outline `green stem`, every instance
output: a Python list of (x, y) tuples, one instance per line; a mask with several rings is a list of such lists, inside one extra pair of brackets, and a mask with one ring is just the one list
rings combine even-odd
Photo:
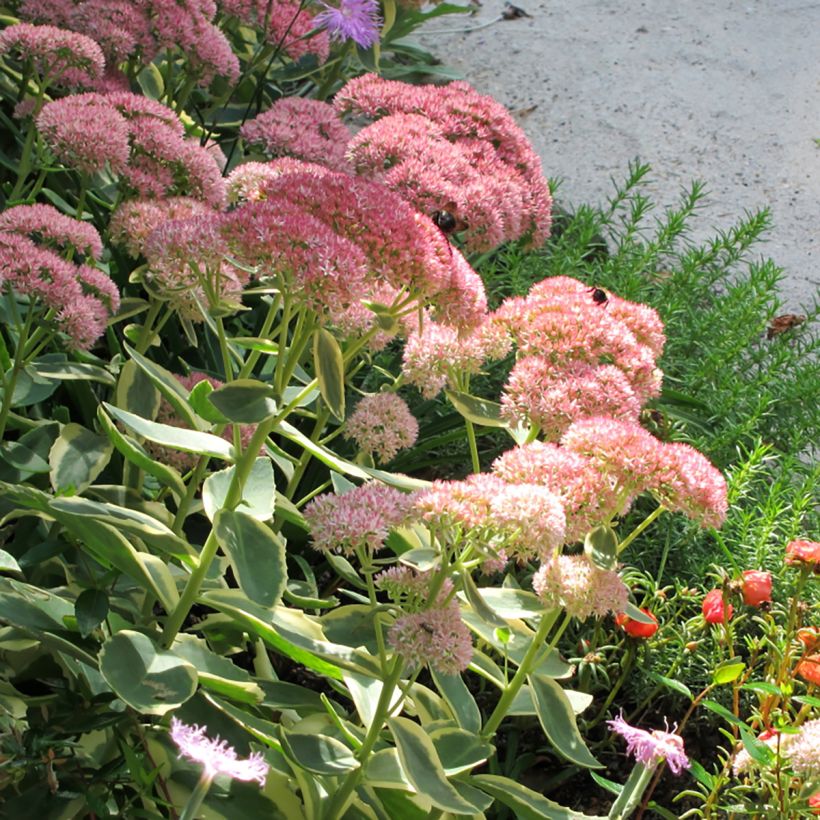
[(183, 811), (178, 820), (196, 820), (199, 816), (199, 810), (211, 786), (212, 777), (203, 772), (194, 790), (193, 790)]
[(20, 198), (27, 178), (31, 168), (31, 155), (34, 143), (36, 131), (33, 114), (23, 147), (19, 165), (18, 175), (13, 189), (7, 201), (11, 203)]
[[(543, 615), (531, 643), (514, 676), (505, 689), (495, 708), (483, 727), (480, 735), (484, 738), (491, 738), (504, 718), (527, 677), (536, 665), (535, 661), (539, 657), (542, 647), (549, 633), (559, 616), (560, 610), (556, 609)], [(548, 652), (552, 650), (569, 622), (569, 616), (565, 615), (563, 623), (554, 636), (547, 649)]]
[[(219, 547), (213, 527), (200, 553), (199, 562), (189, 577), (178, 604), (169, 615), (162, 634), (162, 640), (165, 646), (170, 646), (179, 631), (198, 595), (202, 584)], [(259, 424), (245, 451), (237, 462), (233, 477), (222, 509), (234, 510), (242, 499), (245, 484), (257, 457), (268, 435), (275, 424), (277, 419), (273, 418)]]
[[(0, 441), (2, 441), (11, 408), (14, 392), (19, 375), (25, 365), (25, 348), (32, 325), (34, 314), (34, 303), (32, 302), (29, 307), (24, 326), (17, 341), (14, 360), (11, 372), (7, 381), (4, 378), (2, 406), (0, 410)], [(13, 293), (9, 298), (14, 299)]]
[(358, 768), (348, 774), (332, 798), (323, 815), (325, 820), (338, 820), (343, 817), (353, 793), (361, 778), (366, 767), (367, 760), (378, 739), (381, 732), (383, 722), (388, 715), (393, 693), (400, 678), (403, 665), (402, 658), (398, 656), (394, 658), (393, 665), (383, 684), (373, 719), (361, 747), (356, 754), (360, 764)]
[(481, 470), (478, 451), (474, 425), (471, 421), (465, 418), (465, 424), (469, 445), (472, 463), (472, 469), (475, 474), (480, 473)]
[(618, 544), (618, 554), (623, 551), (667, 509), (661, 504), (648, 516), (622, 541)]
[(608, 820), (624, 820), (630, 816), (637, 806), (658, 766), (657, 763), (648, 767), (640, 763), (636, 763), (618, 798), (612, 806), (608, 815)]
[(221, 317), (217, 317), (215, 321), (217, 329), (217, 334), (222, 362), (225, 379), (226, 382), (231, 382), (233, 379), (233, 370), (230, 353), (228, 346), (228, 342), (224, 327), (223, 321)]

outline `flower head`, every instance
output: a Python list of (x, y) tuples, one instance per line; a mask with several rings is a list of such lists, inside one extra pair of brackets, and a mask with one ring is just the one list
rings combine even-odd
[(795, 668), (795, 674), (812, 684), (820, 687), (820, 654), (810, 654), (803, 657), (797, 664)]
[(772, 586), (772, 577), (769, 572), (753, 570), (745, 570), (742, 575), (742, 592), (744, 603), (749, 606), (753, 606), (757, 607), (764, 603), (771, 602)]
[(379, 30), (381, 23), (379, 15), (379, 6), (376, 0), (340, 0), (338, 8), (322, 3), (324, 10), (318, 13), (314, 19), (314, 23), (317, 27), (326, 29), (332, 39), (341, 41), (352, 40), (362, 48), (369, 48), (379, 40)]
[(804, 723), (800, 729), (799, 733), (785, 736), (782, 746), (783, 753), (788, 759), (795, 773), (806, 778), (813, 778), (820, 775), (820, 718)]
[(203, 765), (205, 777), (211, 779), (219, 775), (226, 775), (234, 779), (245, 781), (255, 781), (263, 788), (269, 768), (259, 752), (253, 753), (245, 760), (237, 758), (236, 751), (225, 741), (208, 738), (205, 733), (205, 727), (184, 724), (176, 718), (172, 718), (170, 736), (180, 749), (180, 756)]
[(625, 613), (618, 614), (615, 619), (617, 625), (631, 637), (646, 639), (650, 637), (656, 633), (658, 629), (658, 620), (648, 608), (641, 608), (641, 612), (652, 619), (652, 623), (645, 623), (631, 618)]
[(705, 596), (702, 603), (702, 613), (707, 623), (714, 624), (720, 624), (732, 618), (734, 610), (732, 604), (724, 601), (724, 591), (718, 587), (708, 592)]
[(355, 441), (363, 452), (377, 455), (381, 462), (388, 462), (401, 450), (413, 445), (418, 435), (418, 423), (404, 400), (394, 393), (380, 393), (366, 396), (360, 400), (354, 411), (345, 422), (345, 436)]
[(684, 769), (688, 769), (691, 765), (685, 753), (683, 740), (679, 735), (659, 730), (646, 731), (629, 725), (621, 716), (607, 722), (607, 726), (622, 737), (627, 741), (627, 752), (638, 762), (647, 767), (652, 767), (664, 759), (674, 774), (678, 774)]
[(786, 546), (786, 563), (811, 569), (816, 573), (820, 572), (820, 542), (804, 540), (793, 540)]

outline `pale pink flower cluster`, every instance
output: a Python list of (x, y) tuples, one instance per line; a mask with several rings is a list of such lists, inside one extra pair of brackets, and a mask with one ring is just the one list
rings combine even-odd
[(315, 31), (318, 27), (315, 20), (315, 15), (296, 0), (219, 0), (219, 5), (223, 13), (237, 17), (243, 22), (254, 26), (261, 30), (263, 38), (285, 53), (294, 61), (308, 54), (314, 54), (320, 63), (325, 63), (329, 54), (329, 37), (327, 32), (322, 30)]
[(311, 501), (304, 509), (304, 516), (310, 530), (313, 546), (317, 549), (353, 555), (358, 549), (366, 549), (373, 553), (382, 549), (391, 529), (402, 525), (408, 518), (413, 502), (413, 496), (377, 482), (368, 482), (341, 495), (333, 494), (324, 494)]
[(797, 734), (783, 735), (781, 748), (783, 753), (788, 759), (791, 766), (795, 773), (805, 778), (815, 778), (820, 777), (820, 718), (804, 723)]
[[(193, 468), (197, 464), (198, 456), (194, 454), (156, 444), (146, 440), (143, 445), (155, 459), (174, 468), (183, 473)], [(224, 386), (224, 382), (200, 371), (193, 371), (187, 375), (173, 374), (185, 390), (189, 392), (201, 382), (207, 382), (214, 390)], [(179, 416), (171, 404), (163, 397), (155, 421), (174, 427), (187, 428), (187, 422)], [(243, 448), (248, 445), (256, 429), (256, 425), (248, 424), (239, 426), (240, 442)], [(232, 426), (228, 425), (221, 437), (232, 444), (234, 440)]]
[(259, 752), (253, 753), (246, 759), (239, 759), (234, 749), (225, 741), (220, 741), (218, 737), (213, 739), (207, 737), (205, 727), (184, 724), (176, 718), (172, 718), (171, 723), (170, 736), (179, 748), (182, 757), (202, 765), (205, 777), (210, 780), (219, 775), (225, 775), (231, 778), (243, 781), (255, 781), (264, 788), (269, 767)]
[(617, 572), (598, 568), (584, 555), (557, 555), (542, 563), (532, 580), (534, 590), (548, 608), (561, 606), (571, 616), (584, 620), (591, 615), (602, 617), (610, 613), (619, 613), (624, 611), (628, 602), (628, 589)]
[(492, 468), (493, 472), (505, 481), (514, 484), (530, 485), (534, 484), (544, 486), (561, 499), (566, 517), (566, 542), (571, 543), (581, 539), (592, 529), (617, 514), (626, 512), (626, 506), (619, 496), (616, 482), (605, 472), (599, 469), (595, 461), (556, 444), (535, 441), (506, 452), (495, 461)]
[(158, 102), (127, 92), (104, 94), (91, 92), (62, 98), (46, 104), (36, 118), (37, 126), (46, 143), (60, 161), (70, 167), (89, 173), (108, 167), (116, 174), (127, 191), (146, 198), (159, 198), (180, 194), (201, 200), (216, 208), (222, 208), (226, 201), (225, 185), (219, 165), (211, 152), (194, 141), (186, 140), (182, 124), (171, 110)]
[(387, 636), (390, 647), (412, 667), (428, 666), (443, 674), (458, 674), (469, 666), (473, 652), (471, 635), (461, 618), (458, 602), (454, 599), (447, 605), (400, 616), (389, 629)]
[[(429, 571), (420, 572), (410, 567), (402, 565), (396, 565), (382, 571), (374, 577), (375, 586), (387, 593), (393, 603), (400, 605), (405, 612), (416, 612), (426, 608), (434, 602), (430, 601), (431, 595), (431, 583), (433, 579), (433, 573)], [(441, 606), (451, 597), (454, 587), (451, 579), (445, 578), (442, 583), (435, 598), (435, 604)]]
[(502, 396), (503, 413), (512, 421), (538, 424), (547, 438), (556, 441), (573, 420), (606, 415), (622, 420), (637, 422), (642, 406), (660, 393), (662, 374), (656, 363), (664, 342), (663, 326), (657, 314), (650, 308), (608, 295), (606, 303), (595, 302), (591, 288), (572, 278), (562, 276), (544, 280), (533, 287), (527, 297), (508, 299), (493, 316), (516, 343), (519, 357)]
[(385, 284), (408, 294), (408, 302), (417, 299), (437, 304), (440, 294), (444, 303), (443, 318), (467, 327), (481, 320), (486, 304), (478, 276), (468, 277), (465, 272), (466, 263), (456, 265), (454, 253), (445, 237), (431, 222), (382, 185), (336, 172), (316, 173), (313, 166), (300, 173), (292, 161), (286, 166), (277, 163), (275, 174), (262, 182), (256, 198), (235, 209), (226, 220), (226, 235), (233, 254), (246, 265), (257, 267), (262, 275), (284, 274), (297, 291), (306, 291), (314, 308), (331, 307), (336, 314), (358, 301), (372, 298)]
[(721, 473), (698, 451), (686, 444), (661, 442), (637, 424), (601, 417), (574, 422), (560, 441), (564, 447), (594, 461), (597, 469), (609, 476), (617, 485), (625, 497), (651, 490), (668, 510), (682, 513), (706, 527), (719, 527), (725, 519), (728, 508), (726, 482)]
[(89, 37), (73, 31), (69, 31), (50, 25), (34, 25), (27, 23), (19, 23), (0, 31), (0, 54), (13, 53), (23, 61), (31, 61), (43, 86), (58, 85), (67, 87), (92, 86), (104, 72), (105, 60), (102, 51), (97, 43)]
[(221, 304), (238, 305), (241, 301), (241, 293), (250, 276), (244, 271), (225, 260), (229, 249), (220, 232), (220, 214), (208, 214), (163, 222), (148, 236), (143, 247), (143, 252), (148, 262), (148, 271), (144, 280), (155, 296), (168, 302), (180, 315), (192, 321), (203, 321), (205, 312)]
[(212, 0), (67, 0), (21, 0), (19, 12), (24, 19), (47, 23), (87, 35), (99, 44), (111, 65), (135, 57), (145, 64), (150, 63), (163, 49), (180, 49), (188, 59), (187, 69), (202, 84), (207, 84), (216, 74), (233, 81), (238, 78), (239, 64), (225, 36), (213, 22), (217, 7)]
[(297, 97), (283, 97), (275, 102), (268, 111), (246, 122), (241, 129), (241, 136), (250, 144), (260, 144), (268, 155), (273, 157), (288, 156), (326, 166), (332, 170), (343, 171), (350, 170), (345, 158), (346, 145), (350, 134), (331, 105), (321, 101)]
[(383, 181), (428, 215), (437, 210), (449, 210), (453, 216), (467, 224), (462, 236), (469, 250), (489, 249), (507, 240), (526, 236), (539, 245), (548, 236), (551, 219), (551, 195), (537, 155), (510, 113), (494, 99), (479, 94), (465, 82), (455, 82), (445, 86), (418, 86), (368, 75), (349, 81), (336, 96), (334, 103), (339, 111), (363, 114), (379, 120), (363, 129), (349, 142), (348, 155), (357, 172)]
[(344, 429), (346, 438), (354, 440), (362, 452), (377, 456), (382, 463), (388, 462), (401, 450), (414, 445), (418, 435), (418, 424), (405, 401), (394, 393), (379, 393), (363, 397), (358, 403), (353, 413), (346, 419)]
[(7, 210), (0, 215), (0, 285), (41, 304), (48, 311), (39, 323), (52, 322), (58, 331), (66, 335), (70, 347), (82, 350), (89, 349), (104, 331), (109, 317), (119, 308), (120, 296), (117, 287), (103, 271), (88, 264), (78, 264), (59, 254), (66, 252), (73, 255), (75, 249), (91, 260), (100, 254), (101, 238), (91, 226), (69, 218), (48, 205), (21, 205)]
[(266, 198), (265, 186), (268, 181), (287, 173), (311, 173), (320, 176), (328, 173), (329, 169), (323, 165), (309, 163), (289, 157), (285, 157), (269, 162), (261, 162), (251, 161), (239, 165), (230, 172), (227, 179), (227, 191), (229, 203), (233, 204), (251, 201), (258, 201)]
[(420, 330), (410, 333), (403, 350), (402, 372), (407, 383), (415, 385), (426, 399), (433, 398), (447, 383), (452, 387), (458, 375), (479, 373), (482, 365), (486, 360), (503, 358), (509, 351), (511, 344), (509, 338), (500, 325), (487, 318), (469, 333), (460, 333), (454, 328), (425, 319)]
[(114, 212), (109, 223), (109, 237), (114, 244), (122, 247), (133, 257), (139, 257), (143, 252), (146, 241), (153, 231), (166, 222), (213, 214), (213, 209), (203, 202), (189, 197), (171, 197), (163, 200), (151, 199), (134, 199), (123, 202)]
[(462, 481), (434, 481), (431, 487), (418, 493), (414, 510), (421, 518), (434, 526), (454, 527), (462, 537), (472, 534), (479, 545), (489, 544), (522, 562), (535, 557), (546, 559), (565, 541), (566, 519), (561, 499), (546, 487), (535, 484), (509, 484), (496, 476), (485, 474), (475, 474)]
[(607, 722), (607, 726), (622, 737), (627, 741), (627, 752), (639, 763), (648, 768), (653, 768), (664, 759), (674, 774), (679, 774), (682, 770), (690, 768), (690, 762), (685, 752), (683, 740), (679, 735), (664, 731), (657, 730), (647, 731), (631, 726), (621, 716)]

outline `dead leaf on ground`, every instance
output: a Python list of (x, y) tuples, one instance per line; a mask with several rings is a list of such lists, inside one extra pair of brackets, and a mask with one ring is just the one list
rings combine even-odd
[(771, 339), (787, 331), (804, 323), (807, 317), (805, 315), (791, 314), (784, 314), (774, 318), (769, 325), (767, 331), (767, 339)]

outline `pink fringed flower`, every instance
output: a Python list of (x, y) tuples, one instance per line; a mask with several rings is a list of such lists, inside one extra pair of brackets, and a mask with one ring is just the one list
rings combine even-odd
[(304, 516), (310, 529), (313, 546), (317, 549), (353, 555), (358, 549), (367, 549), (374, 553), (383, 548), (390, 529), (401, 525), (407, 518), (413, 503), (413, 497), (398, 490), (375, 482), (369, 482), (341, 495), (325, 494), (311, 501), (304, 509)]
[(67, 86), (89, 86), (104, 73), (105, 60), (102, 51), (97, 43), (85, 35), (48, 25), (34, 25), (27, 23), (20, 23), (7, 28), (0, 33), (0, 54), (13, 51), (23, 60), (31, 60), (44, 86), (52, 84)]
[(345, 147), (350, 134), (331, 105), (321, 101), (297, 97), (285, 97), (276, 101), (268, 111), (249, 121), (241, 128), (241, 134), (247, 142), (261, 144), (267, 153), (273, 156), (287, 156), (324, 165), (334, 170), (346, 171)]
[(648, 768), (654, 768), (660, 761), (665, 760), (674, 774), (678, 774), (691, 765), (685, 752), (683, 740), (679, 735), (659, 730), (647, 731), (631, 726), (621, 716), (606, 722), (610, 729), (623, 737), (627, 743), (627, 752), (639, 763)]
[(559, 555), (543, 563), (532, 579), (534, 591), (549, 608), (562, 606), (568, 614), (583, 621), (591, 615), (602, 617), (611, 612), (615, 614), (625, 611), (628, 600), (628, 590), (617, 572), (599, 569), (583, 555)]
[(376, 454), (381, 462), (388, 462), (401, 450), (412, 446), (418, 435), (418, 423), (404, 400), (394, 393), (379, 393), (363, 397), (358, 403), (355, 410), (345, 422), (345, 436), (356, 441), (362, 451), (371, 455)]
[(176, 718), (172, 718), (170, 736), (179, 749), (181, 756), (191, 761), (202, 765), (205, 777), (210, 780), (221, 774), (240, 781), (256, 781), (260, 787), (264, 787), (270, 766), (265, 762), (260, 753), (253, 753), (246, 759), (239, 759), (235, 751), (227, 742), (207, 737), (205, 727), (184, 724)]
[(468, 629), (461, 619), (458, 603), (454, 599), (448, 605), (400, 616), (390, 628), (387, 637), (390, 645), (411, 667), (428, 666), (443, 674), (458, 674), (467, 668), (472, 657), (472, 640)]
[(379, 41), (379, 30), (382, 22), (379, 12), (379, 4), (374, 0), (339, 0), (339, 6), (335, 7), (321, 1), (324, 8), (314, 19), (315, 26), (327, 30), (331, 40), (343, 41), (352, 40), (359, 46), (366, 49)]

